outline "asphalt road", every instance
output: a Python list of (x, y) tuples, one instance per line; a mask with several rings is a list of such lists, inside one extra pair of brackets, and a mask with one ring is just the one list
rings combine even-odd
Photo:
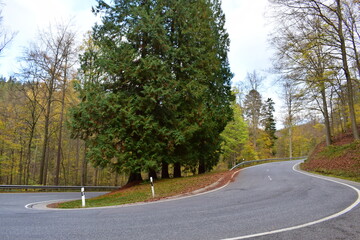
[[(242, 170), (234, 182), (219, 190), (205, 194), (182, 199), (138, 205), (97, 209), (63, 210), (50, 210), (30, 209), (23, 207), (30, 203), (58, 199), (80, 198), (79, 193), (54, 193), (0, 194), (0, 240), (27, 239), (177, 239), (241, 239), (240, 237), (299, 226), (323, 219), (342, 211), (358, 201), (358, 193), (353, 189), (344, 185), (312, 177), (296, 172), (292, 169), (295, 162), (281, 162), (260, 165)], [(253, 238), (258, 239), (360, 239), (360, 207), (356, 206), (348, 212), (333, 219), (309, 226)], [(353, 184), (359, 189), (360, 185)]]

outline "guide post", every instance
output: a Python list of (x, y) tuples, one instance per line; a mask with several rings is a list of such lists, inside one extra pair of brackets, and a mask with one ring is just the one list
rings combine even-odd
[(151, 188), (152, 192), (152, 196), (154, 199), (155, 195), (154, 186), (153, 182), (153, 178), (151, 176), (150, 178)]
[(82, 207), (85, 207), (86, 203), (85, 205), (85, 196), (84, 187), (82, 187), (81, 190), (81, 195), (82, 203)]

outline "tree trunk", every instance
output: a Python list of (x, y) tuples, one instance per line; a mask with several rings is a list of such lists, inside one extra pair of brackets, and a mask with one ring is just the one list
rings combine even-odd
[(206, 172), (206, 168), (204, 159), (200, 159), (199, 164), (198, 170), (198, 174), (202, 174)]
[[(4, 143), (2, 140), (0, 147), (1, 145), (0, 150), (0, 157), (4, 156), (3, 155), (4, 149)], [(2, 177), (2, 161), (0, 161), (0, 184), (4, 183), (3, 182)]]
[(99, 172), (98, 168), (95, 168), (94, 170), (93, 185), (96, 186), (97, 186), (98, 182), (98, 170)]
[(58, 147), (57, 152), (56, 170), (55, 173), (55, 181), (54, 183), (56, 186), (59, 185), (60, 171), (61, 156), (62, 146), (62, 142), (63, 122), (64, 115), (65, 103), (66, 86), (67, 80), (67, 59), (65, 59), (64, 74), (64, 79), (62, 89), (61, 108), (60, 116), (59, 131)]
[[(63, 123), (64, 107), (64, 103), (62, 103), (62, 106), (60, 116), (60, 122), (58, 143), (57, 156), (56, 165), (55, 176), (54, 185), (59, 185), (60, 179), (60, 169), (61, 161), (62, 143), (62, 135)], [(63, 101), (65, 97), (63, 93)]]
[[(359, 77), (360, 77), (360, 62), (359, 53), (357, 49), (357, 42), (355, 38), (357, 33), (359, 37), (360, 36), (358, 32), (357, 31), (357, 25), (356, 21), (357, 21), (356, 17), (355, 17), (352, 12), (347, 20), (351, 22), (345, 25), (347, 25), (348, 33), (349, 33), (352, 44), (354, 56)], [(345, 22), (346, 24), (346, 21)]]
[(127, 184), (141, 182), (143, 181), (141, 174), (141, 172), (137, 171), (135, 172), (130, 172), (129, 178), (128, 179)]
[(85, 142), (84, 150), (84, 154), (82, 163), (81, 180), (81, 184), (82, 186), (86, 186), (87, 184), (87, 162), (86, 155), (87, 147)]
[(157, 179), (157, 174), (155, 170), (151, 168), (150, 167), (148, 174), (149, 180), (151, 176), (154, 180)]
[(333, 98), (334, 100), (333, 93), (335, 92), (331, 91), (330, 99), (329, 103), (330, 107), (330, 124), (331, 128), (330, 129), (333, 135), (334, 134), (336, 133), (335, 126), (335, 122), (334, 120), (335, 116), (334, 109), (334, 105)]
[(30, 172), (31, 158), (31, 150), (33, 138), (35, 130), (36, 129), (32, 128), (30, 134), (30, 136), (29, 141), (27, 146), (26, 161), (26, 169), (25, 184), (28, 185), (30, 176)]
[(66, 171), (63, 160), (61, 163), (61, 164), (63, 171), (64, 175), (63, 180), (64, 178), (64, 184), (66, 187), (68, 183), (66, 175)]
[(52, 88), (50, 85), (49, 91), (49, 95), (47, 101), (46, 111), (45, 116), (44, 135), (43, 147), (40, 164), (40, 169), (39, 184), (46, 184), (46, 170), (48, 151), (49, 134), (50, 116), (51, 112), (52, 92)]
[(255, 151), (258, 152), (257, 141), (257, 126), (254, 126), (252, 130), (253, 134), (253, 146)]
[(21, 145), (20, 153), (19, 166), (19, 175), (18, 184), (22, 185), (23, 183), (23, 175), (24, 177), (23, 170), (24, 165), (23, 162), (23, 145)]
[(292, 125), (290, 125), (289, 128), (289, 158), (292, 159), (293, 155), (292, 156), (293, 152), (292, 139)]
[(177, 163), (174, 164), (174, 168), (173, 175), (174, 178), (178, 178), (181, 177), (181, 164), (177, 162)]
[(162, 170), (161, 177), (162, 179), (166, 179), (170, 178), (168, 169), (169, 165), (166, 161), (162, 161)]
[(37, 180), (37, 169), (36, 165), (37, 167), (36, 159), (38, 158), (39, 146), (38, 144), (35, 144), (34, 158), (34, 163), (32, 167), (31, 165), (31, 169), (32, 175), (31, 173), (32, 178), (32, 182), (34, 182), (34, 184)]
[(343, 20), (341, 6), (341, 2), (340, 0), (336, 0), (337, 6), (338, 28), (338, 34), (340, 42), (341, 51), (343, 67), (347, 83), (347, 88), (348, 104), (350, 116), (351, 126), (354, 139), (356, 140), (360, 139), (356, 121), (356, 118), (354, 106), (354, 98), (353, 85), (350, 72), (348, 65), (346, 46), (343, 30), (342, 24)]
[(331, 135), (330, 121), (329, 116), (327, 103), (326, 98), (325, 88), (324, 83), (322, 83), (321, 88), (321, 92), (323, 107), (323, 115), (325, 123), (325, 127), (326, 145), (328, 146), (332, 144)]
[(114, 185), (114, 186), (118, 186), (118, 177), (119, 175), (117, 171), (115, 172)]
[[(43, 181), (43, 185), (47, 185), (47, 178), (48, 180), (47, 176), (48, 172), (49, 161), (50, 155), (49, 146), (47, 146), (48, 149), (46, 153), (45, 163), (44, 170)], [(49, 142), (48, 143), (49, 145)]]
[(80, 143), (79, 145), (80, 140), (78, 139), (76, 139), (76, 155), (75, 153), (76, 159), (76, 164), (75, 169), (76, 167), (75, 178), (75, 182), (78, 186), (79, 184), (79, 174), (80, 170), (79, 172), (80, 158)]
[(13, 173), (15, 162), (15, 157), (14, 150), (11, 150), (11, 161), (10, 176), (10, 180), (9, 184), (12, 185), (13, 183)]

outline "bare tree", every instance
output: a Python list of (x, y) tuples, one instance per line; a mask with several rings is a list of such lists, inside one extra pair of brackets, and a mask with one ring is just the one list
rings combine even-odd
[[(302, 100), (303, 95), (301, 94), (301, 90), (299, 90), (299, 87), (290, 79), (290, 75), (289, 78), (283, 80), (283, 98), (285, 102), (285, 106), (284, 125), (288, 130), (289, 142), (289, 158), (293, 158), (293, 127), (298, 119), (297, 118), (302, 109)], [(296, 76), (291, 76), (294, 77)]]
[[(1, 12), (2, 14), (2, 9), (0, 9), (0, 54), (2, 54), (3, 51), (15, 37), (18, 34), (15, 32), (11, 32), (4, 27), (2, 23), (3, 22), (3, 18)], [(0, 3), (0, 8), (4, 5), (1, 0)]]
[(265, 78), (264, 76), (263, 76), (255, 70), (252, 73), (248, 72), (246, 77), (246, 81), (248, 85), (249, 90), (254, 90), (259, 91), (259, 87), (260, 87)]
[(61, 89), (62, 93), (60, 101), (61, 105), (60, 117), (59, 130), (58, 144), (56, 164), (54, 185), (59, 185), (60, 171), (61, 160), (62, 142), (64, 117), (65, 101), (65, 97), (67, 88), (68, 78), (71, 74), (70, 70), (71, 71), (76, 61), (76, 55), (77, 51), (75, 47), (75, 39), (76, 35), (75, 32), (71, 31), (68, 26), (60, 26), (61, 28), (59, 31), (65, 35), (62, 43), (59, 44), (63, 45), (61, 47), (63, 62), (62, 69), (63, 73), (61, 77), (62, 85)]
[(348, 56), (355, 62), (355, 65), (357, 70), (358, 78), (360, 78), (360, 58), (359, 54), (358, 47), (360, 44), (360, 30), (359, 32), (360, 16), (359, 12), (360, 10), (360, 3), (359, 1), (357, 2), (353, 0), (348, 0), (350, 1), (343, 1), (344, 22), (349, 41), (351, 42), (350, 47), (353, 53), (353, 54)]
[(360, 139), (359, 133), (358, 131), (355, 111), (354, 104), (354, 100), (353, 81), (348, 64), (348, 53), (346, 44), (345, 39), (343, 25), (343, 14), (342, 10), (341, 1), (340, 0), (336, 0), (336, 11), (335, 11), (337, 18), (338, 22), (336, 27), (335, 23), (333, 27), (337, 32), (340, 43), (341, 54), (342, 58), (343, 68), (347, 82), (348, 96), (348, 104), (350, 115), (351, 124), (353, 135), (355, 139)]
[[(311, 67), (314, 71), (317, 83), (310, 86), (318, 88), (323, 103), (319, 105), (324, 117), (326, 128), (327, 144), (331, 143), (330, 125), (326, 92), (326, 88), (332, 77), (328, 74), (331, 67), (335, 71), (343, 70), (346, 81), (347, 93), (347, 102), (349, 110), (349, 118), (351, 123), (353, 135), (355, 139), (360, 139), (356, 125), (356, 119), (354, 107), (354, 102), (353, 77), (349, 65), (349, 58), (350, 54), (348, 46), (347, 33), (344, 28), (344, 21), (343, 12), (345, 1), (335, 0), (331, 1), (317, 0), (307, 0), (303, 1), (297, 0), (269, 0), (277, 7), (277, 21), (282, 28), (275, 35), (273, 42), (277, 43), (286, 41), (288, 43), (282, 46), (278, 52), (279, 68), (285, 68), (287, 72), (303, 71), (305, 66)], [(306, 41), (312, 45), (301, 46), (299, 43), (312, 38), (312, 33), (306, 30), (308, 25), (304, 25), (303, 22), (309, 24), (309, 20), (316, 23), (316, 33), (312, 41)], [(309, 72), (303, 74), (302, 78), (305, 79), (309, 76)], [(300, 59), (308, 64), (298, 64)], [(287, 63), (298, 63), (294, 67)], [(294, 44), (299, 46), (294, 49)], [(298, 58), (300, 52), (302, 57)]]
[[(74, 33), (69, 32), (69, 25), (59, 25), (54, 28), (50, 25), (47, 31), (40, 32), (38, 41), (34, 43), (25, 51), (24, 58), (26, 65), (23, 69), (27, 69), (30, 77), (38, 80), (42, 84), (44, 84), (46, 91), (43, 95), (45, 97), (43, 106), (44, 120), (44, 127), (42, 153), (41, 155), (40, 166), (39, 183), (45, 185), (47, 181), (47, 168), (49, 160), (49, 152), (50, 128), (52, 116), (52, 105), (56, 99), (54, 97), (54, 93), (60, 85), (63, 91), (66, 85), (67, 73), (71, 64), (69, 64), (74, 41)], [(63, 109), (62, 109), (60, 129), (60, 140), (61, 142), (62, 121)], [(60, 163), (57, 163), (57, 173)], [(60, 100), (64, 100), (65, 96)]]
[(28, 111), (27, 118), (24, 120), (28, 136), (25, 154), (25, 174), (24, 178), (25, 180), (25, 184), (29, 184), (30, 174), (30, 170), (32, 158), (32, 153), (33, 141), (35, 137), (36, 130), (37, 124), (38, 126), (39, 119), (43, 111), (43, 109), (40, 104), (39, 100), (40, 96), (40, 83), (35, 79), (29, 79), (30, 74), (28, 74), (27, 69), (23, 69), (23, 72), (21, 76), (24, 83), (21, 87), (21, 91), (22, 91), (27, 100), (26, 103), (25, 110)]

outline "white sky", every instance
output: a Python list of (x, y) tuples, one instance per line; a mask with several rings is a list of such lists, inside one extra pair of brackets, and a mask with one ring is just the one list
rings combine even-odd
[[(11, 45), (6, 48), (0, 58), (0, 75), (7, 77), (18, 71), (18, 59), (22, 54), (23, 48), (28, 46), (29, 42), (35, 41), (39, 29), (44, 30), (48, 27), (50, 23), (54, 24), (63, 22), (67, 23), (71, 18), (79, 32), (79, 38), (88, 30), (90, 30), (96, 18), (91, 11), (91, 7), (97, 4), (95, 0), (0, 0), (5, 4), (2, 6), (3, 25), (9, 30), (19, 32)], [(245, 79), (247, 72), (259, 71), (264, 76), (269, 75), (267, 71), (271, 66), (270, 58), (271, 54), (267, 42), (268, 35), (270, 30), (264, 15), (267, 4), (267, 0), (223, 0), (222, 4), (226, 17), (226, 27), (229, 34), (231, 42), (229, 56), (231, 71), (236, 75), (233, 79), (234, 86)], [(279, 99), (273, 86), (270, 75), (260, 91), (264, 100), (270, 97), (276, 102), (276, 109), (280, 108)]]

